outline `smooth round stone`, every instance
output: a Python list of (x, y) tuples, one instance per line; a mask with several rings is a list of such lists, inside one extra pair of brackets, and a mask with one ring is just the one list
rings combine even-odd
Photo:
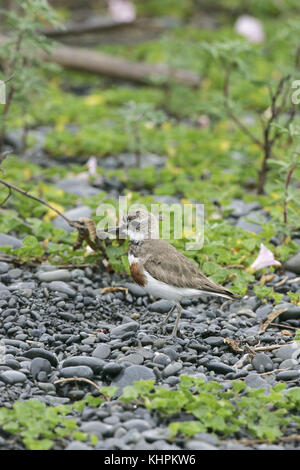
[(171, 302), (167, 300), (162, 299), (152, 303), (149, 307), (149, 310), (152, 312), (162, 313), (166, 313), (170, 311), (174, 304)]
[(68, 358), (64, 361), (62, 365), (65, 369), (65, 367), (73, 367), (86, 366), (93, 370), (93, 372), (97, 374), (101, 372), (102, 371), (105, 364), (106, 363), (102, 360), (98, 358), (89, 356), (73, 356)]
[(86, 366), (71, 366), (69, 367), (63, 367), (60, 371), (60, 376), (67, 378), (77, 377), (88, 378), (92, 378), (94, 374), (91, 368)]
[(133, 365), (126, 368), (112, 381), (111, 385), (117, 386), (118, 388), (117, 396), (120, 396), (124, 387), (128, 385), (132, 385), (134, 381), (145, 380), (155, 380), (156, 378), (154, 372), (150, 369), (144, 366), (140, 365)]
[(53, 281), (49, 283), (48, 289), (52, 290), (50, 291), (55, 291), (59, 292), (64, 293), (71, 297), (75, 297), (76, 295), (76, 291), (63, 281)]
[(182, 368), (182, 363), (176, 362), (170, 364), (164, 369), (163, 373), (164, 377), (167, 377), (176, 375)]
[(103, 371), (104, 374), (110, 376), (110, 377), (114, 377), (118, 375), (123, 369), (123, 366), (119, 363), (113, 362), (109, 362), (104, 366)]
[(111, 349), (109, 345), (104, 343), (105, 344), (101, 344), (96, 347), (92, 354), (92, 356), (97, 358), (100, 359), (106, 359), (110, 356), (111, 352)]
[(27, 378), (25, 374), (19, 371), (11, 370), (6, 370), (0, 374), (0, 380), (1, 380), (7, 384), (12, 385), (16, 384), (17, 383), (21, 383), (25, 382)]
[(141, 354), (135, 353), (130, 354), (123, 357), (121, 361), (125, 361), (129, 362), (133, 364), (139, 365), (143, 364), (144, 360), (143, 356)]
[(234, 368), (228, 365), (221, 362), (213, 360), (206, 364), (205, 364), (208, 369), (221, 374), (226, 374), (232, 372), (236, 372)]
[(286, 263), (285, 262), (285, 267), (287, 270), (297, 274), (300, 274), (300, 250), (297, 254), (288, 259)]
[(256, 373), (251, 373), (247, 375), (245, 379), (245, 383), (248, 387), (253, 388), (267, 388), (265, 389), (269, 390), (269, 384), (255, 372)]
[(295, 359), (287, 359), (280, 363), (279, 367), (280, 369), (291, 368), (291, 369), (298, 365), (298, 361)]
[(146, 420), (140, 419), (132, 419), (123, 423), (123, 426), (127, 429), (132, 430), (130, 429), (135, 429), (140, 432), (142, 432), (150, 429), (151, 427), (151, 425)]
[(171, 359), (170, 358), (167, 354), (161, 353), (155, 353), (153, 360), (153, 363), (158, 364), (165, 366), (169, 365), (171, 363)]
[(8, 273), (6, 272), (8, 271), (10, 267), (8, 263), (4, 262), (0, 262), (0, 274)]
[(103, 436), (106, 436), (111, 435), (113, 429), (111, 425), (107, 424), (97, 421), (90, 421), (84, 423), (80, 426), (80, 430), (83, 432), (90, 434), (95, 434), (98, 438), (103, 439)]
[(17, 279), (22, 276), (23, 271), (21, 269), (17, 268), (12, 268), (14, 269), (10, 269), (7, 274), (8, 274), (9, 277), (13, 279)]
[(38, 279), (43, 282), (60, 281), (69, 281), (73, 278), (71, 272), (65, 269), (58, 269), (60, 270), (46, 271), (38, 272), (37, 275)]
[(211, 336), (204, 339), (205, 344), (206, 343), (213, 347), (218, 346), (224, 345), (224, 341), (223, 337), (215, 336)]
[(117, 338), (122, 338), (130, 333), (133, 334), (139, 329), (139, 324), (136, 322), (130, 321), (130, 322), (122, 324), (110, 330), (110, 336), (112, 339)]
[(12, 236), (2, 233), (0, 233), (0, 246), (12, 246), (13, 249), (19, 248), (23, 245), (22, 241)]
[(47, 375), (51, 373), (51, 364), (47, 359), (39, 357), (35, 357), (31, 362), (30, 367), (30, 372), (33, 378), (35, 379), (39, 376), (40, 372), (45, 372)]
[(252, 359), (252, 364), (254, 368), (258, 373), (262, 373), (270, 371), (274, 369), (274, 365), (270, 357), (265, 354), (261, 353), (259, 353)]
[(283, 360), (288, 359), (295, 358), (292, 356), (298, 355), (300, 351), (300, 345), (297, 341), (292, 342), (292, 343), (284, 345), (278, 349), (274, 352), (275, 356)]
[(280, 372), (276, 375), (276, 379), (278, 380), (289, 381), (296, 380), (300, 378), (300, 370), (287, 370), (289, 371), (284, 371)]
[(73, 441), (66, 446), (65, 450), (75, 451), (79, 451), (94, 450), (93, 447), (91, 447), (81, 442), (77, 441)]
[(53, 367), (55, 367), (58, 365), (58, 361), (56, 355), (51, 352), (41, 348), (31, 348), (23, 353), (24, 357), (32, 359), (38, 357), (43, 358), (48, 360)]

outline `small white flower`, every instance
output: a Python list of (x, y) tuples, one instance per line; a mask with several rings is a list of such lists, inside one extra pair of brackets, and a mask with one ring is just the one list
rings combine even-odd
[(254, 17), (247, 15), (241, 15), (237, 20), (234, 27), (235, 31), (239, 34), (246, 38), (249, 42), (254, 43), (261, 43), (264, 41), (265, 37), (263, 26), (260, 20), (259, 20)]
[(88, 161), (87, 163), (89, 175), (95, 177), (97, 176), (97, 158), (95, 156), (91, 156)]
[(252, 271), (256, 271), (271, 266), (280, 266), (281, 264), (279, 261), (275, 260), (273, 253), (266, 247), (261, 243), (260, 248), (259, 254), (258, 255), (254, 262), (251, 264), (250, 268)]
[(136, 12), (134, 4), (131, 1), (127, 0), (109, 0), (108, 8), (111, 16), (115, 21), (124, 22), (130, 22), (135, 20), (136, 18)]

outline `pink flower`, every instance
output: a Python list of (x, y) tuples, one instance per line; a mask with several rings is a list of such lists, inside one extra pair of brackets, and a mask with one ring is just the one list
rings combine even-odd
[(124, 22), (130, 22), (135, 20), (136, 18), (136, 12), (134, 4), (129, 0), (109, 0), (108, 8), (111, 16), (115, 21)]
[(255, 271), (272, 266), (280, 266), (281, 264), (279, 261), (275, 260), (273, 253), (266, 247), (261, 243), (259, 253), (257, 257), (250, 267), (250, 270), (255, 272)]
[(261, 21), (252, 16), (246, 15), (241, 15), (237, 20), (234, 27), (235, 31), (239, 34), (246, 38), (249, 42), (254, 43), (260, 43), (264, 41), (265, 36), (263, 28)]

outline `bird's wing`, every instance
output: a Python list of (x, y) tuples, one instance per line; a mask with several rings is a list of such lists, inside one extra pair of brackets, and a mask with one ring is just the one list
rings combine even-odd
[(230, 298), (234, 298), (234, 294), (220, 285), (216, 284), (199, 271), (196, 265), (190, 259), (185, 256), (174, 247), (162, 239), (154, 240), (149, 239), (144, 241), (143, 251), (144, 250), (143, 256), (145, 260), (143, 263), (143, 267), (151, 276), (160, 281), (176, 287), (196, 289), (209, 293), (213, 293)]

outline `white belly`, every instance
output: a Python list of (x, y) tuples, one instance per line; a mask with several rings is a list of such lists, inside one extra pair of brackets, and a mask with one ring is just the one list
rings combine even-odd
[(147, 284), (144, 288), (147, 293), (155, 297), (164, 299), (172, 301), (179, 301), (185, 297), (197, 297), (205, 293), (196, 289), (186, 288), (182, 288), (171, 286), (152, 277), (149, 273), (144, 270), (145, 275), (147, 280)]

